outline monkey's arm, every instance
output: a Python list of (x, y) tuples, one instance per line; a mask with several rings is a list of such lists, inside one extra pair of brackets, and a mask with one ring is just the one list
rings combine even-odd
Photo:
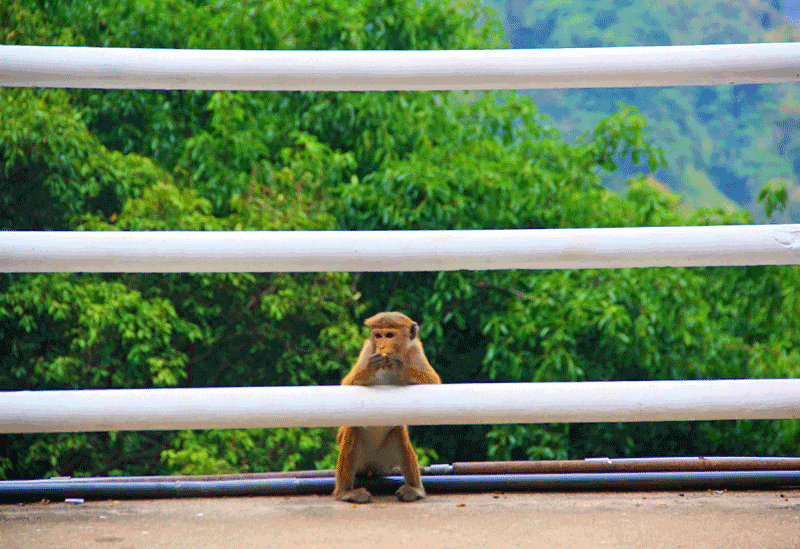
[(368, 364), (369, 358), (375, 352), (371, 340), (367, 339), (364, 344), (357, 360), (354, 366), (341, 382), (341, 385), (368, 385), (374, 375)]
[(419, 340), (415, 340), (415, 345), (409, 350), (408, 359), (408, 369), (409, 384), (440, 384), (441, 380), (439, 375), (429, 363), (425, 355), (421, 344)]

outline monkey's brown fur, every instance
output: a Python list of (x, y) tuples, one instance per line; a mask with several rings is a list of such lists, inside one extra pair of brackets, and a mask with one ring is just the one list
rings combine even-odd
[[(371, 494), (363, 487), (356, 490), (353, 486), (356, 473), (370, 472), (382, 475), (389, 473), (394, 466), (399, 465), (406, 483), (397, 490), (396, 495), (402, 501), (413, 501), (425, 497), (415, 453), (406, 426), (383, 426), (379, 427), (340, 427), (336, 438), (340, 448), (336, 471), (336, 487), (333, 493), (334, 499), (364, 504), (371, 500)], [(365, 341), (356, 363), (340, 384), (369, 386), (382, 385), (441, 384), (440, 377), (428, 362), (418, 337), (418, 324), (400, 312), (383, 312), (367, 319), (364, 324), (371, 328), (370, 337)]]

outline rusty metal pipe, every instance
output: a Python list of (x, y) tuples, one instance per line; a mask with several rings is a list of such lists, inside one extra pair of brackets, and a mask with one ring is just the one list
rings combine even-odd
[(508, 461), (500, 462), (453, 462), (453, 473), (458, 475), (481, 474), (587, 473), (594, 472), (610, 473), (615, 472), (654, 472), (747, 471), (800, 470), (800, 458), (788, 457), (670, 457), (666, 458), (592, 458), (581, 460)]

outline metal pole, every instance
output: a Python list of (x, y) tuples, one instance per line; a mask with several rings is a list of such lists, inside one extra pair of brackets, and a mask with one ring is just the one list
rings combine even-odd
[(374, 90), (449, 90), (619, 87), (697, 85), (717, 85), (796, 82), (800, 79), (800, 43), (764, 43), (753, 44), (518, 50), (362, 51), (285, 51), (183, 50), (34, 46), (0, 46), (0, 86), (132, 89), (369, 91)]
[(771, 225), (549, 229), (434, 231), (318, 231), (112, 232), (0, 232), (0, 272), (243, 272), (408, 271), (607, 268), (672, 266), (724, 266), (800, 264), (800, 224)]
[[(553, 491), (660, 490), (724, 488), (735, 489), (770, 489), (800, 486), (800, 471), (725, 471), (719, 472), (588, 473), (489, 475), (436, 475), (423, 477), (422, 482), (429, 493), (500, 491)], [(98, 499), (198, 497), (219, 497), (223, 496), (329, 494), (334, 490), (335, 478), (229, 480), (215, 481), (119, 482), (74, 482), (70, 480), (0, 481), (0, 501), (62, 500), (69, 498)], [(383, 493), (395, 491), (404, 481), (403, 477), (393, 476), (366, 483), (372, 493)]]
[(398, 425), (539, 423), (562, 422), (622, 422), (800, 418), (800, 379), (770, 379), (766, 380), (662, 381), (549, 383), (504, 383), (361, 387), (349, 386), (257, 387), (172, 389), (126, 389), (0, 392), (0, 433), (279, 427), (328, 427), (344, 425)]

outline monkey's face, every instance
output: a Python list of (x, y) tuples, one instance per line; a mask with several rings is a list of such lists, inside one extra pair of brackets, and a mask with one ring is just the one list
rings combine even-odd
[(371, 338), (376, 352), (384, 356), (391, 355), (404, 355), (410, 339), (407, 328), (374, 328), (371, 332)]

